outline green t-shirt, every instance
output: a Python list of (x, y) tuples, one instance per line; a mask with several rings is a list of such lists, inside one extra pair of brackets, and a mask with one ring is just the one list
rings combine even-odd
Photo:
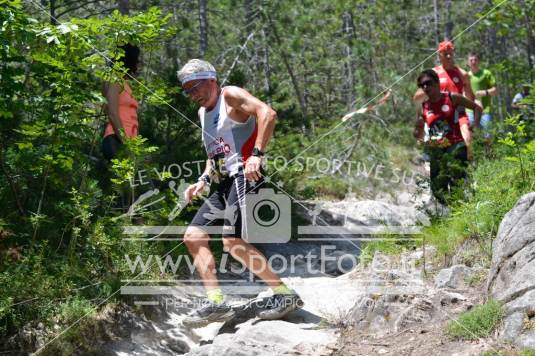
[[(486, 90), (491, 88), (496, 85), (496, 81), (494, 75), (489, 70), (485, 69), (481, 69), (475, 74), (470, 71), (469, 74), (471, 86), (474, 93), (479, 90)], [(484, 96), (478, 99), (482, 100), (481, 101), (483, 106), (483, 112), (487, 113), (490, 112), (491, 102), (491, 96)]]

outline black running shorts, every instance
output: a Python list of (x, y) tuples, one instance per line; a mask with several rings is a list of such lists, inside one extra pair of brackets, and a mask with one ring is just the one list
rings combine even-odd
[(254, 184), (246, 179), (241, 171), (237, 175), (223, 179), (218, 185), (215, 191), (207, 198), (206, 198), (194, 217), (190, 225), (201, 228), (208, 226), (222, 226), (221, 231), (214, 232), (210, 230), (211, 233), (219, 233), (224, 237), (242, 237), (242, 226), (246, 224), (246, 194), (252, 193), (256, 194), (258, 190), (264, 185), (262, 178)]

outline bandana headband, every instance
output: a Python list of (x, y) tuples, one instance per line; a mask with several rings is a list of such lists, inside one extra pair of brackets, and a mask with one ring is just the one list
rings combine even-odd
[(203, 72), (199, 72), (193, 73), (187, 76), (182, 79), (182, 85), (190, 81), (197, 80), (212, 79), (216, 79), (216, 72), (214, 71), (201, 71)]

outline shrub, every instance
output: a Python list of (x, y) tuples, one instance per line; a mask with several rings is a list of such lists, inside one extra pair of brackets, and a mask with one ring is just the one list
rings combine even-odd
[(447, 326), (447, 334), (452, 337), (467, 340), (476, 340), (489, 335), (503, 318), (503, 310), (501, 304), (492, 300), (482, 305), (478, 306), (471, 310), (461, 315), (456, 319), (449, 322)]

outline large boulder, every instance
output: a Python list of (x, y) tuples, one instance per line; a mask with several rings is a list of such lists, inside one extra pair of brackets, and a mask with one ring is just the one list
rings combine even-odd
[(280, 355), (327, 355), (333, 353), (331, 348), (335, 345), (337, 338), (332, 330), (318, 330), (317, 324), (296, 324), (280, 320), (268, 321), (258, 321), (252, 320), (239, 326), (238, 330), (234, 334), (230, 333), (220, 335), (214, 339), (213, 343), (201, 346), (191, 351), (187, 354), (193, 356), (228, 355), (242, 356), (255, 355), (263, 356)]
[(527, 348), (535, 348), (535, 215), (535, 191), (523, 196), (512, 210), (507, 213), (500, 225), (497, 237), (493, 243), (493, 255), (491, 269), (487, 285), (489, 296), (504, 303), (505, 313), (505, 319), (503, 328), (501, 332), (502, 337), (513, 342), (520, 347)]
[(465, 285), (465, 279), (472, 277), (475, 274), (485, 270), (484, 269), (478, 268), (472, 268), (461, 264), (459, 265), (455, 265), (445, 269), (440, 270), (438, 274), (434, 278), (436, 287), (439, 288), (458, 289)]
[(405, 227), (419, 225), (429, 225), (429, 219), (424, 213), (414, 206), (403, 206), (377, 200), (367, 200), (359, 201), (346, 200), (338, 202), (327, 202), (323, 204), (323, 209), (337, 216), (342, 220), (347, 216), (346, 226), (350, 227), (365, 226), (375, 226), (380, 225)]
[[(397, 333), (410, 329), (423, 328), (444, 321), (453, 313), (463, 312), (473, 305), (473, 297), (467, 296), (441, 288), (434, 287), (432, 282), (425, 281), (421, 265), (415, 263), (414, 258), (423, 255), (423, 249), (412, 252), (402, 252), (398, 265), (395, 261), (387, 262), (387, 256), (376, 252), (370, 266), (354, 273), (353, 277), (356, 285), (360, 284), (361, 294), (357, 296), (356, 301), (347, 318), (349, 322), (358, 330), (379, 337), (383, 337), (388, 334)], [(440, 271), (439, 275), (449, 276), (443, 278), (445, 287), (457, 286), (461, 278), (460, 273), (471, 269), (465, 266), (457, 266), (457, 268)], [(434, 249), (429, 248), (425, 254), (429, 257), (434, 253)], [(461, 272), (452, 273), (453, 270)]]

